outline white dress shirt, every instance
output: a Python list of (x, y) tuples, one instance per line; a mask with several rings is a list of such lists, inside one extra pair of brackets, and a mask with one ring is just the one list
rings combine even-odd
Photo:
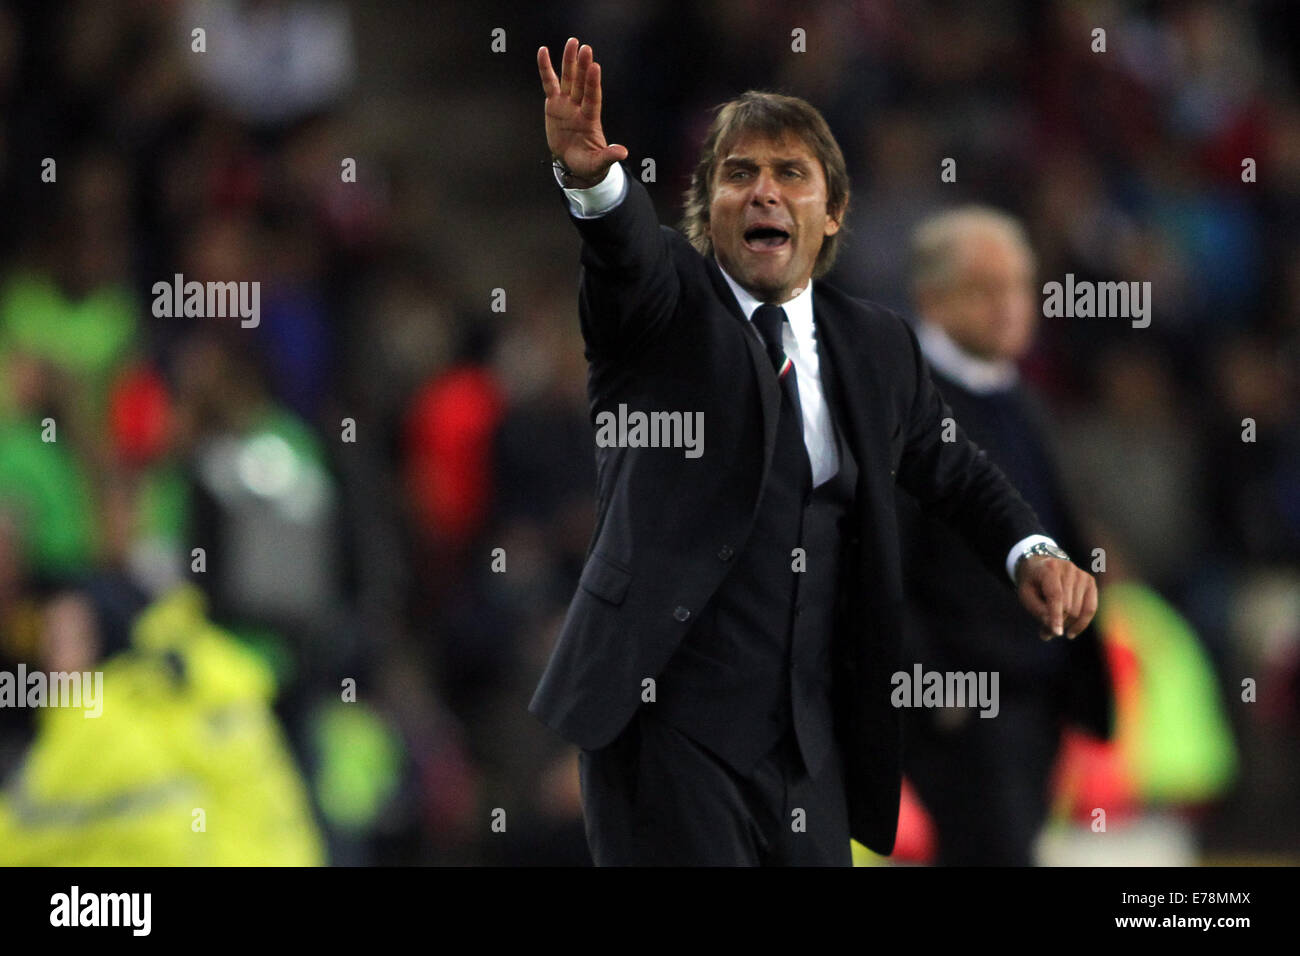
[[(783, 325), (783, 348), (795, 368), (803, 420), (803, 434), (811, 465), (814, 487), (835, 476), (839, 466), (838, 451), (829, 410), (821, 384), (812, 298), (812, 279), (792, 300), (781, 304), (789, 321)], [(627, 192), (626, 175), (619, 162), (614, 162), (602, 182), (587, 189), (564, 188), (573, 215), (578, 218), (597, 218), (619, 205)], [(718, 263), (720, 270), (734, 294), (743, 314), (750, 320), (761, 302), (736, 282)], [(1054, 542), (1045, 535), (1032, 535), (1015, 544), (1008, 554), (1006, 565), (1008, 575), (1015, 581), (1014, 568), (1020, 553), (1039, 541)], [(947, 351), (942, 343), (937, 347), (943, 359), (954, 360), (938, 366), (946, 371), (955, 364), (954, 354), (972, 359), (947, 340), (951, 347)], [(563, 188), (561, 173), (555, 169), (556, 182)], [(992, 379), (1006, 380), (1004, 370), (1001, 379), (995, 374)]]
[(988, 394), (1013, 388), (1019, 378), (1015, 364), (1009, 360), (991, 360), (978, 357), (964, 350), (938, 325), (923, 319), (917, 324), (916, 331), (920, 346), (930, 365), (974, 394)]
[[(829, 409), (825, 400), (821, 380), (812, 299), (812, 280), (792, 299), (780, 305), (789, 320), (783, 324), (782, 347), (794, 366), (802, 414), (803, 435), (812, 471), (813, 486), (817, 487), (835, 475), (839, 466), (838, 450)], [(763, 303), (736, 282), (719, 263), (719, 270), (735, 295), (743, 314), (752, 321), (755, 310)]]

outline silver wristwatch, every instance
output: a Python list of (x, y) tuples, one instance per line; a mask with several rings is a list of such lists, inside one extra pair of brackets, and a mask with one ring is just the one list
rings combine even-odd
[(573, 182), (575, 175), (560, 158), (553, 156), (551, 162), (552, 167), (556, 172), (564, 188), (587, 188), (575, 186)]
[(552, 167), (556, 172), (560, 179), (567, 185), (573, 175), (572, 171), (566, 165), (561, 158), (552, 156), (551, 163)]
[(1017, 574), (1021, 563), (1028, 558), (1036, 556), (1047, 556), (1067, 561), (1071, 560), (1066, 552), (1054, 544), (1041, 541), (1024, 550), (1018, 558), (1015, 567)]

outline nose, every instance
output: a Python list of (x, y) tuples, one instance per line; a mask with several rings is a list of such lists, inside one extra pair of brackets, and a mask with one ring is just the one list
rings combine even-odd
[(760, 169), (755, 178), (751, 200), (756, 205), (775, 205), (779, 199), (779, 186), (776, 178), (769, 169)]

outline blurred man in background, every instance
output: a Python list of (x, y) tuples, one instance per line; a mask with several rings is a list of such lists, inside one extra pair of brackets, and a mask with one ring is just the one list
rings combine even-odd
[[(962, 865), (1027, 865), (1033, 862), (1033, 844), (1049, 808), (1049, 779), (1064, 722), (1073, 722), (1101, 738), (1110, 734), (1111, 697), (1095, 627), (1087, 627), (1074, 642), (1043, 642), (1014, 597), (983, 571), (976, 558), (945, 525), (924, 515), (909, 494), (899, 491), (899, 511), (912, 657), (927, 670), (997, 672), (1000, 676), (1000, 710), (987, 720), (968, 708), (916, 708), (905, 713), (904, 767), (936, 825), (939, 863)], [(1043, 409), (1019, 377), (1015, 363), (1030, 348), (1035, 330), (1034, 258), (1019, 222), (988, 207), (967, 206), (928, 218), (914, 232), (912, 282), (919, 320), (917, 334), (938, 386), (963, 429), (1022, 492), (1050, 534), (1085, 565), (1089, 555), (1064, 498)]]

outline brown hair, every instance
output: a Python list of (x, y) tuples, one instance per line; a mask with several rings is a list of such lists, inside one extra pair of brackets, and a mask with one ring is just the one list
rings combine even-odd
[(849, 179), (843, 155), (825, 120), (817, 109), (801, 98), (775, 93), (751, 90), (716, 108), (717, 113), (709, 129), (686, 193), (681, 230), (702, 255), (712, 255), (712, 244), (705, 230), (709, 218), (713, 178), (718, 160), (733, 143), (748, 133), (778, 141), (790, 135), (801, 140), (821, 163), (827, 185), (827, 211), (840, 222), (840, 232), (824, 237), (812, 274), (815, 279), (824, 276), (831, 268), (838, 252), (840, 238), (844, 233), (850, 193)]

